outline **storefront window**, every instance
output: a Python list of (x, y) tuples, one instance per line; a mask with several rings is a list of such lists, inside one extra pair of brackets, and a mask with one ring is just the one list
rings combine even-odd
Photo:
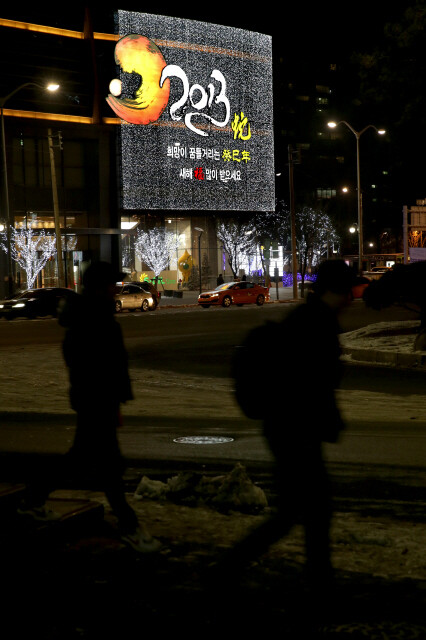
[[(122, 230), (122, 268), (128, 275), (128, 279), (141, 281), (146, 280), (155, 282), (157, 276), (159, 285), (166, 289), (191, 288), (193, 284), (197, 288), (199, 280), (199, 262), (201, 256), (201, 267), (203, 279), (207, 279), (205, 285), (209, 286), (208, 275), (216, 273), (217, 255), (218, 250), (216, 236), (212, 231), (214, 224), (212, 220), (187, 217), (164, 217), (155, 228), (160, 230), (172, 238), (172, 248), (166, 258), (166, 267), (156, 274), (152, 264), (148, 264), (135, 249), (135, 243), (139, 234), (153, 228), (148, 226), (144, 217), (127, 216), (122, 218), (121, 226)], [(202, 224), (203, 231), (201, 244), (203, 249), (199, 252), (198, 243), (199, 232), (193, 229)], [(162, 248), (159, 244), (157, 249), (161, 254)]]

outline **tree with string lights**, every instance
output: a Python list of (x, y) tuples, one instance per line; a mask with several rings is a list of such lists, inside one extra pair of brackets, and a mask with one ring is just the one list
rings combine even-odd
[[(295, 211), (296, 232), (296, 243), (298, 255), (299, 269), (301, 276), (301, 291), (303, 295), (305, 277), (309, 268), (316, 268), (324, 258), (328, 257), (329, 247), (333, 245), (337, 247), (341, 241), (336, 231), (332, 220), (324, 211), (307, 206), (303, 206)], [(291, 238), (291, 219), (290, 212), (286, 210), (286, 215), (284, 219), (284, 231), (289, 239)], [(286, 260), (291, 259), (287, 255)]]
[(223, 246), (223, 248), (227, 255), (229, 265), (235, 278), (238, 277), (239, 270), (244, 259), (245, 258), (256, 253), (256, 237), (253, 226), (245, 222), (235, 221), (219, 221), (217, 227), (217, 235)]
[(161, 272), (168, 267), (172, 253), (178, 250), (178, 245), (176, 235), (162, 228), (157, 227), (148, 231), (138, 230), (134, 246), (135, 250), (135, 254), (141, 262), (145, 263), (154, 273), (156, 282), (157, 283)]
[[(44, 230), (37, 230), (36, 232), (31, 228), (19, 229), (11, 228), (11, 238), (10, 247), (12, 259), (26, 272), (27, 282), (27, 288), (32, 289), (39, 273), (45, 266), (48, 261), (56, 252), (56, 236), (45, 234)], [(6, 236), (4, 232), (0, 238), (0, 245), (6, 253), (8, 252)]]

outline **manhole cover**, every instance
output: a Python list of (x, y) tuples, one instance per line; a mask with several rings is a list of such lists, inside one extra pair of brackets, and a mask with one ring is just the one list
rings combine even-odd
[(223, 437), (201, 436), (190, 436), (186, 437), (182, 437), (172, 440), (177, 443), (202, 445), (207, 444), (220, 444), (232, 442), (235, 439), (228, 437)]

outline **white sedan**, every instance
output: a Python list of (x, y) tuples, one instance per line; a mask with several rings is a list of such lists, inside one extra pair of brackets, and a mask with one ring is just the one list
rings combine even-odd
[(115, 295), (115, 311), (119, 313), (126, 309), (131, 310), (140, 309), (141, 311), (145, 311), (156, 308), (156, 302), (151, 293), (146, 291), (135, 285), (129, 284), (117, 285)]

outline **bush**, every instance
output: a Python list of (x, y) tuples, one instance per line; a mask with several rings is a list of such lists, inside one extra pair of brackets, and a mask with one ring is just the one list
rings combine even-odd
[[(284, 273), (282, 278), (283, 286), (292, 286), (293, 282), (293, 274), (291, 273)], [(314, 282), (316, 279), (316, 274), (305, 274), (304, 282), (305, 281), (306, 282), (311, 281), (309, 282)], [(298, 282), (302, 280), (302, 277), (300, 273), (297, 273), (297, 280)]]

